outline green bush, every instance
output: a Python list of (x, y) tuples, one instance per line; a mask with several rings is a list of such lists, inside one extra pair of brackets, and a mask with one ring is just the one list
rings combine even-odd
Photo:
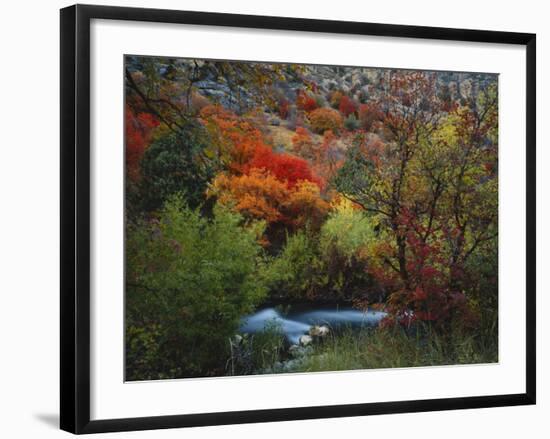
[(366, 271), (368, 249), (375, 237), (372, 220), (362, 212), (354, 209), (349, 205), (343, 204), (333, 211), (321, 228), (319, 240), (319, 255), (327, 280), (328, 293), (339, 298), (353, 299), (358, 294), (363, 295), (369, 287), (373, 287), (372, 280)]
[(344, 121), (344, 127), (349, 131), (353, 131), (359, 128), (360, 124), (357, 118), (354, 114), (350, 114)]
[(127, 379), (134, 380), (215, 375), (223, 374), (228, 354), (228, 338), (235, 333), (241, 316), (251, 311), (265, 296), (266, 290), (256, 275), (259, 268), (261, 248), (256, 239), (263, 231), (263, 224), (255, 224), (249, 227), (241, 226), (242, 218), (238, 215), (216, 207), (211, 220), (205, 219), (195, 210), (188, 209), (180, 197), (174, 197), (166, 204), (157, 220), (140, 222), (127, 228), (126, 267), (127, 271), (126, 298), (127, 325), (126, 329)]
[(364, 292), (365, 288), (371, 286), (372, 282), (365, 269), (367, 261), (366, 250), (374, 238), (373, 226), (370, 219), (362, 213), (349, 206), (341, 206), (330, 215), (318, 234), (313, 234), (310, 230), (300, 231), (287, 237), (286, 243), (278, 256), (274, 258), (266, 265), (263, 273), (270, 290), (272, 298), (277, 299), (289, 298), (294, 300), (322, 298), (327, 299), (352, 299), (355, 293)]
[(192, 207), (196, 207), (204, 202), (207, 183), (213, 178), (219, 165), (213, 160), (209, 159), (205, 151), (209, 144), (209, 139), (207, 131), (200, 127), (190, 126), (179, 133), (168, 133), (158, 138), (146, 149), (141, 164), (141, 179), (139, 187), (139, 201), (144, 211), (153, 211), (159, 209), (172, 195), (185, 192), (186, 202)]
[(321, 108), (327, 106), (327, 104), (328, 104), (326, 99), (323, 95), (319, 94), (316, 94), (314, 97), (315, 100), (318, 108)]
[(300, 231), (292, 235), (288, 236), (286, 243), (280, 254), (269, 263), (264, 271), (264, 276), (272, 294), (273, 295), (286, 297), (294, 299), (304, 299), (313, 295), (319, 288), (322, 283), (322, 279), (323, 273), (317, 253), (317, 247), (313, 239), (304, 231)]
[(361, 250), (365, 249), (375, 238), (374, 229), (371, 219), (361, 211), (354, 209), (351, 205), (343, 204), (331, 213), (321, 229), (320, 245), (324, 252), (333, 243), (339, 251), (349, 259), (353, 257), (357, 257)]

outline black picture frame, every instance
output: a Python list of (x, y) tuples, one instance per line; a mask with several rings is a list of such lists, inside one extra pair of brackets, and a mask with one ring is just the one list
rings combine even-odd
[[(80, 5), (74, 5), (61, 10), (61, 158), (61, 272), (60, 427), (75, 434), (263, 422), (415, 412), (536, 404), (536, 323), (535, 319), (536, 253), (535, 218), (536, 214), (535, 171), (536, 149), (536, 34), (352, 22), (150, 9)], [(519, 45), (526, 47), (526, 146), (527, 150), (526, 249), (527, 296), (526, 301), (526, 393), (407, 401), (293, 408), (116, 419), (90, 420), (90, 124), (90, 23), (92, 19), (123, 20), (248, 28), (378, 36)]]

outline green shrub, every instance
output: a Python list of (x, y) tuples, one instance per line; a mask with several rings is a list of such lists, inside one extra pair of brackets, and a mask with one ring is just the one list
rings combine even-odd
[(155, 139), (145, 152), (141, 164), (141, 175), (139, 199), (143, 211), (150, 211), (158, 209), (174, 194), (185, 192), (186, 202), (192, 207), (196, 207), (204, 201), (204, 195), (207, 184), (214, 176), (218, 165), (207, 157), (204, 151), (209, 146), (209, 139), (207, 131), (200, 127), (190, 126), (177, 134), (169, 133)]
[(320, 94), (316, 94), (314, 97), (315, 100), (318, 108), (321, 108), (327, 106), (327, 101), (324, 96)]
[(360, 125), (358, 120), (354, 114), (350, 114), (344, 121), (344, 127), (349, 131), (353, 131), (359, 128), (359, 124)]
[(362, 292), (368, 287), (372, 286), (372, 282), (365, 269), (367, 263), (366, 250), (374, 238), (373, 226), (370, 219), (350, 206), (343, 205), (333, 212), (322, 226), (319, 234), (312, 234), (311, 230), (301, 231), (289, 236), (280, 254), (274, 258), (265, 266), (264, 275), (272, 297), (277, 299), (288, 298), (296, 300), (303, 299), (313, 299), (321, 297), (328, 299), (352, 299), (355, 293)]
[(368, 250), (375, 237), (372, 220), (362, 212), (355, 209), (348, 203), (341, 203), (330, 215), (321, 228), (319, 240), (319, 253), (327, 280), (327, 286), (330, 293), (340, 298), (352, 299), (358, 294), (362, 295), (372, 286), (372, 280), (365, 270), (368, 262)]
[(353, 208), (350, 204), (342, 203), (335, 211), (331, 213), (321, 229), (320, 245), (325, 253), (331, 243), (335, 245), (339, 251), (349, 259), (353, 257), (357, 257), (360, 251), (365, 248), (375, 239), (374, 228), (371, 219), (362, 212)]
[(127, 359), (127, 379), (132, 380), (223, 374), (228, 352), (228, 339), (237, 330), (240, 317), (249, 312), (265, 296), (266, 290), (257, 277), (261, 247), (256, 240), (263, 231), (263, 223), (247, 227), (241, 226), (242, 218), (238, 215), (216, 207), (211, 221), (202, 217), (199, 213), (186, 207), (181, 197), (171, 198), (161, 212), (158, 220), (141, 222), (127, 228), (126, 269), (126, 306), (127, 318), (126, 337)]
[(322, 283), (322, 278), (323, 274), (317, 254), (317, 247), (315, 243), (306, 232), (300, 231), (292, 235), (288, 236), (286, 243), (280, 254), (267, 265), (264, 274), (267, 283), (274, 294), (289, 297), (293, 299), (304, 299), (314, 294)]

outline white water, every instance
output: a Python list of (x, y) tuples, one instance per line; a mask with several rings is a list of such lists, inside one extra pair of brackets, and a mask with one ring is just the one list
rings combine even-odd
[(368, 326), (372, 327), (377, 325), (387, 314), (380, 311), (368, 311), (366, 312), (349, 307), (340, 308), (334, 307), (312, 307), (312, 309), (293, 312), (283, 315), (274, 308), (267, 308), (245, 317), (241, 319), (241, 325), (238, 332), (245, 333), (254, 333), (262, 331), (271, 325), (275, 325), (283, 332), (290, 343), (297, 343), (301, 335), (306, 334), (313, 325), (327, 325), (333, 330), (348, 326), (354, 328)]

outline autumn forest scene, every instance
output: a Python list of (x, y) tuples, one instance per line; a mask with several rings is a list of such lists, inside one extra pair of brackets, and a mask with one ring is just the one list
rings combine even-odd
[(498, 78), (496, 74), (155, 57), (126, 55), (124, 65), (125, 109), (125, 374), (128, 381), (489, 363), (498, 362)]

